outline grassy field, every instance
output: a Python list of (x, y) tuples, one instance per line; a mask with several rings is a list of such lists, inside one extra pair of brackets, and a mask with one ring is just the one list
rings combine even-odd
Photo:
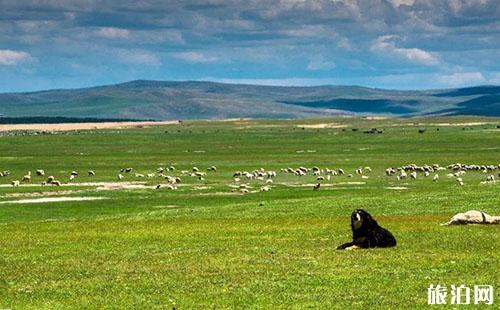
[[(483, 172), (467, 172), (463, 177), (464, 187), (441, 171), (438, 183), (420, 174), (416, 180), (397, 180), (384, 174), (384, 169), (412, 163), (446, 165), (458, 162), (470, 164), (500, 164), (500, 118), (454, 118), (365, 120), (351, 118), (304, 120), (240, 120), (220, 122), (186, 122), (176, 125), (129, 129), (69, 132), (46, 135), (0, 135), (0, 171), (11, 170), (10, 176), (0, 178), (1, 185), (20, 179), (29, 171), (41, 169), (66, 184), (73, 169), (80, 173), (70, 186), (38, 186), (45, 178), (33, 175), (32, 186), (0, 186), (0, 308), (25, 309), (131, 308), (144, 309), (271, 308), (378, 309), (427, 308), (427, 288), (431, 284), (472, 286), (486, 284), (495, 286), (495, 305), (499, 305), (500, 226), (439, 226), (456, 213), (474, 209), (500, 216), (500, 183), (482, 184), (486, 176)], [(356, 207), (366, 209), (399, 240), (396, 248), (337, 252), (334, 247), (351, 239), (349, 216)], [(282, 173), (280, 168), (299, 167), (343, 168), (349, 174), (359, 167), (370, 166), (373, 171), (365, 176), (335, 176), (318, 191), (311, 190), (317, 179), (310, 174), (300, 177)], [(250, 171), (261, 168), (278, 171), (269, 192), (258, 191), (265, 182), (240, 180), (252, 187), (247, 195), (232, 191), (234, 171)], [(178, 190), (152, 188), (166, 182), (160, 178), (137, 178), (134, 173), (154, 173), (158, 167), (177, 167), (166, 174), (183, 178)], [(15, 200), (47, 197), (105, 197), (100, 200), (14, 204)], [(119, 170), (126, 167), (135, 168), (112, 190), (100, 190), (101, 185), (117, 181)], [(207, 173), (203, 180), (181, 174), (181, 170), (191, 170), (194, 165)], [(131, 181), (146, 182), (143, 187), (118, 187)], [(362, 132), (373, 127), (384, 129), (384, 134), (367, 134)], [(216, 172), (205, 170), (213, 164), (218, 168)], [(95, 170), (96, 176), (87, 176), (87, 169)]]

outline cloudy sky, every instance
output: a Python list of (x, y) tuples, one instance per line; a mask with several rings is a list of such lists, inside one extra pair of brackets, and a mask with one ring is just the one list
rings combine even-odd
[(353, 84), (374, 87), (402, 89), (440, 88), (484, 84), (500, 84), (500, 1), (496, 0), (272, 0), (147, 0), (139, 1), (115, 0), (0, 0), (0, 92), (37, 90), (52, 88), (71, 88), (116, 83), (136, 79), (177, 80), (200, 80), (281, 85)]

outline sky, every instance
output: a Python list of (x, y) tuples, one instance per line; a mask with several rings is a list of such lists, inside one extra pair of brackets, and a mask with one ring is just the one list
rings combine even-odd
[(149, 0), (139, 1), (117, 0), (0, 0), (0, 92), (29, 91), (59, 88), (75, 88), (118, 83), (138, 79), (167, 80), (203, 80), (270, 85), (356, 85), (392, 89), (410, 89), (447, 88), (500, 83), (500, 0), (494, 0), (266, 0)]

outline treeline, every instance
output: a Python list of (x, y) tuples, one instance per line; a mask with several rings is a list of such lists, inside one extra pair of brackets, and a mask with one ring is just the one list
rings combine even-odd
[(22, 117), (8, 117), (0, 116), (0, 124), (33, 124), (56, 123), (84, 123), (107, 122), (114, 122), (137, 121), (151, 121), (149, 120), (128, 119), (114, 118), (88, 118), (66, 117), (50, 117), (44, 116)]

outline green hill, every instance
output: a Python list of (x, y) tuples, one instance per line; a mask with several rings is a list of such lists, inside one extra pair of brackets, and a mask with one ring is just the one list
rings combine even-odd
[(33, 92), (0, 94), (0, 115), (11, 117), (30, 117), (37, 116), (127, 119), (217, 119), (246, 117), (255, 118), (293, 118), (357, 114), (405, 116), (432, 115), (477, 115), (500, 116), (500, 86), (484, 86), (456, 89), (413, 91), (386, 90), (352, 86), (287, 87), (231, 84), (191, 81), (182, 82), (137, 80), (120, 84), (78, 89), (52, 90)]

